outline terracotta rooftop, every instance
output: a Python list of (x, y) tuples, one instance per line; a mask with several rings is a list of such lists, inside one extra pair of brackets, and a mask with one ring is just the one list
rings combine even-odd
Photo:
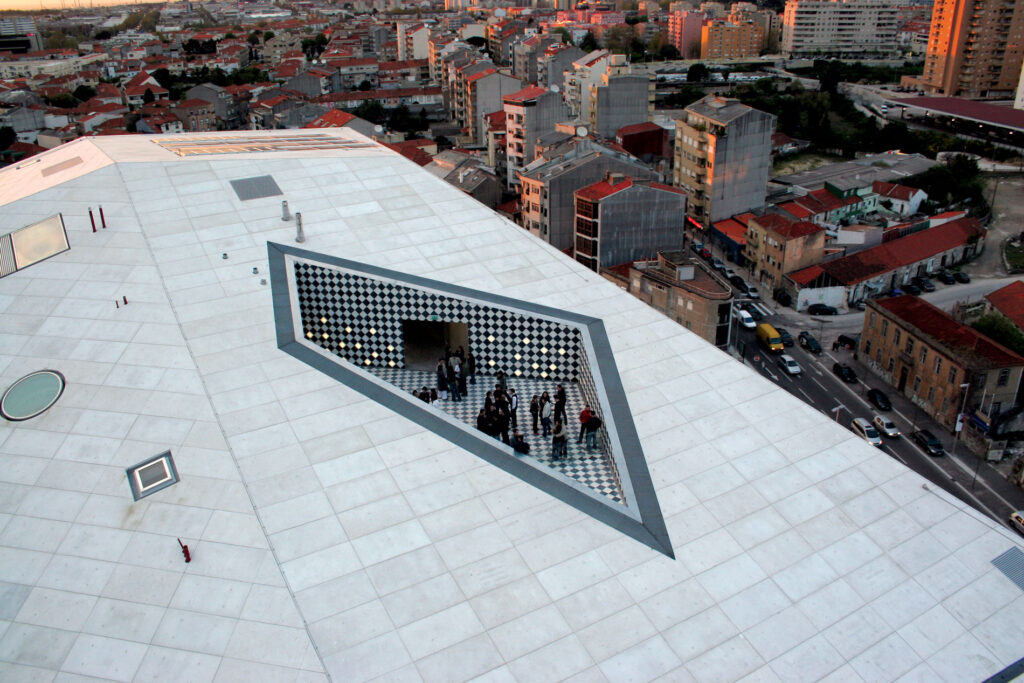
[(951, 316), (932, 304), (916, 296), (903, 295), (896, 297), (873, 300), (870, 305), (876, 306), (889, 312), (895, 317), (914, 328), (920, 333), (934, 342), (973, 362), (976, 367), (992, 368), (1024, 365), (1024, 358), (970, 327), (954, 320)]
[(904, 201), (908, 201), (912, 198), (914, 194), (920, 192), (918, 189), (903, 185), (881, 181), (874, 181), (872, 184), (872, 191), (880, 195), (887, 197)]
[(303, 126), (303, 128), (323, 128), (342, 127), (358, 117), (354, 115), (334, 108), (318, 118)]
[(665, 130), (660, 126), (652, 122), (642, 122), (621, 127), (616, 133), (616, 137), (645, 132), (661, 132)]
[(548, 92), (547, 88), (536, 86), (530, 86), (521, 90), (504, 96), (503, 99), (504, 102), (524, 102), (533, 100)]
[(984, 296), (994, 308), (1013, 322), (1019, 328), (1024, 331), (1024, 280), (1018, 280)]
[(633, 180), (627, 177), (620, 179), (613, 184), (607, 180), (602, 180), (585, 187), (576, 190), (575, 195), (581, 198), (592, 201), (597, 201), (611, 195), (628, 188), (633, 185)]

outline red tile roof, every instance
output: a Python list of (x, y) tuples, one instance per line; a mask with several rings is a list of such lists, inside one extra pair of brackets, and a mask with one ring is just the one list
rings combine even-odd
[(597, 201), (611, 195), (623, 190), (633, 185), (632, 179), (627, 177), (619, 180), (617, 183), (613, 184), (606, 180), (596, 182), (591, 185), (581, 188), (575, 191), (575, 195), (581, 198), (592, 201)]
[(822, 274), (824, 271), (820, 266), (816, 265), (798, 271), (787, 274), (787, 277), (796, 283), (802, 286), (806, 285)]
[(835, 260), (823, 263), (822, 268), (834, 279), (846, 285), (852, 285), (928, 258), (967, 243), (969, 239), (983, 235), (984, 230), (977, 218), (965, 217), (942, 225), (926, 229)]
[(466, 83), (471, 83), (484, 77), (492, 74), (497, 73), (497, 69), (489, 68), (481, 72), (471, 75), (466, 78)]
[(746, 227), (734, 218), (731, 218), (716, 222), (712, 225), (716, 230), (726, 236), (735, 243), (741, 246), (746, 245)]
[(524, 102), (536, 99), (542, 95), (548, 92), (547, 88), (536, 86), (530, 86), (521, 90), (504, 96), (503, 99), (504, 102)]
[(806, 221), (796, 221), (774, 231), (782, 237), (786, 239), (794, 239), (811, 235), (825, 231), (822, 226)]
[(687, 195), (688, 193), (681, 188), (655, 182), (649, 182), (651, 188), (662, 190), (671, 192), (682, 195)]
[(621, 127), (616, 133), (617, 137), (645, 132), (664, 131), (662, 127), (652, 122), (642, 122)]
[(354, 115), (334, 108), (323, 115), (307, 124), (302, 128), (327, 128), (342, 127), (358, 117)]
[(813, 212), (797, 203), (795, 201), (791, 201), (779, 205), (778, 208), (788, 213), (798, 219), (807, 218), (814, 214)]
[(488, 123), (488, 129), (492, 131), (503, 131), (507, 130), (506, 119), (507, 116), (504, 109), (484, 115)]
[(994, 308), (1009, 319), (1020, 329), (1024, 331), (1024, 281), (1018, 280), (984, 296)]
[(974, 362), (975, 366), (980, 366), (989, 368), (1024, 365), (1024, 358), (994, 341), (970, 327), (954, 320), (951, 316), (932, 304), (916, 296), (905, 295), (896, 297), (875, 300), (870, 304), (890, 312), (895, 317), (917, 329), (920, 333), (948, 349), (955, 350), (958, 355)]
[(881, 181), (874, 181), (872, 184), (872, 191), (880, 195), (891, 198), (904, 201), (910, 201), (914, 194), (922, 191), (912, 187)]

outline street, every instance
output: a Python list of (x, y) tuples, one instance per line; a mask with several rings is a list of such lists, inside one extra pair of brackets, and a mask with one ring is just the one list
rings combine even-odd
[[(921, 412), (906, 401), (899, 401), (894, 391), (876, 379), (854, 360), (851, 350), (830, 351), (831, 343), (822, 342), (823, 352), (817, 355), (807, 352), (797, 344), (784, 350), (803, 368), (801, 375), (791, 376), (781, 368), (778, 355), (766, 353), (758, 344), (754, 331), (737, 327), (740, 342), (745, 343), (745, 362), (772, 381), (847, 428), (855, 417), (861, 417), (870, 421), (876, 414), (883, 414), (894, 422), (903, 434), (901, 438), (884, 440), (881, 450), (943, 489), (1002, 524), (1006, 524), (1010, 512), (1024, 508), (1024, 491), (1010, 485), (999, 472), (967, 452), (961, 444), (954, 455), (949, 455), (953, 446), (953, 438)], [(948, 455), (937, 457), (928, 456), (910, 437), (913, 431), (927, 428), (941, 440)], [(883, 413), (867, 401), (866, 394), (871, 387), (881, 389), (894, 402), (894, 409)], [(801, 326), (779, 320), (775, 315), (765, 320), (786, 328), (794, 339), (803, 328), (818, 337), (818, 326), (825, 327), (824, 322)], [(835, 362), (849, 365), (858, 374), (856, 383), (846, 384), (831, 371)], [(831, 329), (825, 336), (830, 340), (838, 333)]]

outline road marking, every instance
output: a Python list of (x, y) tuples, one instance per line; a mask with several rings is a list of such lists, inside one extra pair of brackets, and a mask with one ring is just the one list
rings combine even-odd
[(807, 402), (813, 404), (813, 402), (811, 398), (802, 388), (798, 388), (798, 391), (806, 398)]
[(828, 390), (816, 379), (812, 377), (811, 380), (816, 384), (824, 391), (828, 394)]
[[(983, 486), (991, 493), (1006, 505), (1012, 510), (1018, 509), (1014, 504), (1009, 502), (987, 484), (984, 479), (979, 476), (976, 481)], [(948, 459), (959, 467), (963, 471), (973, 477), (974, 473), (970, 468), (953, 456), (948, 456)]]
[[(995, 520), (1001, 522), (1003, 516), (995, 512), (970, 491), (956, 480), (950, 476), (947, 472), (936, 463), (931, 456), (924, 452), (916, 442), (910, 441), (911, 446), (916, 450), (921, 453), (926, 463), (939, 472), (941, 476), (948, 478), (950, 482), (961, 490), (968, 497), (974, 501), (982, 508), (987, 511), (990, 517)], [(1014, 506), (1006, 502), (1002, 497), (995, 493), (1011, 510), (1015, 509)]]
[(909, 466), (908, 462), (901, 457), (897, 452), (887, 445), (882, 446), (882, 450), (887, 451), (891, 456), (896, 458), (905, 465)]

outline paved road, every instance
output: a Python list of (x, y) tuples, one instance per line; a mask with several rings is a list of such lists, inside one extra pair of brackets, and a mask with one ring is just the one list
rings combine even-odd
[[(928, 428), (942, 441), (948, 453), (953, 447), (953, 439), (919, 411), (911, 408), (909, 403), (892, 396), (895, 409), (885, 414), (903, 431), (904, 438), (884, 441), (881, 450), (924, 477), (932, 484), (940, 487), (1004, 525), (1011, 511), (1024, 509), (1024, 491), (1010, 485), (999, 472), (967, 453), (961, 444), (954, 456), (948, 455), (936, 458), (926, 455), (909, 437), (912, 432), (923, 427)], [(787, 348), (785, 352), (795, 358), (803, 370), (801, 375), (791, 377), (780, 367), (777, 356), (765, 353), (759, 348), (753, 331), (739, 328), (739, 337), (746, 345), (746, 363), (766, 377), (813, 407), (847, 427), (855, 416), (870, 419), (880, 412), (866, 400), (868, 388), (887, 388), (856, 363), (849, 352), (825, 352), (819, 355), (810, 354), (798, 346)], [(835, 362), (851, 365), (859, 375), (855, 384), (845, 384), (831, 371)], [(786, 327), (795, 339), (797, 335), (796, 329)], [(777, 316), (768, 316), (768, 322), (778, 322)], [(980, 465), (976, 481), (975, 465)]]

